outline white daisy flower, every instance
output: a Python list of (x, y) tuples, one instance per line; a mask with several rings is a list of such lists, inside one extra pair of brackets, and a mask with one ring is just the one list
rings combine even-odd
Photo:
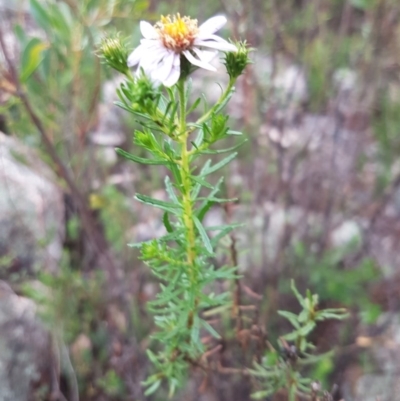
[[(182, 54), (192, 64), (198, 67), (213, 71), (217, 70), (209, 63), (219, 51), (237, 51), (236, 46), (214, 34), (228, 21), (224, 16), (216, 16), (209, 19), (198, 27), (197, 21), (188, 17), (181, 18), (179, 14), (175, 16), (162, 17), (154, 26), (145, 21), (140, 21), (140, 27), (143, 37), (140, 44), (130, 55), (127, 62), (129, 67), (138, 66), (138, 72), (143, 68), (144, 72), (154, 80), (160, 82), (169, 87), (175, 84), (179, 79), (181, 70), (180, 65)], [(208, 48), (213, 50), (203, 50)]]

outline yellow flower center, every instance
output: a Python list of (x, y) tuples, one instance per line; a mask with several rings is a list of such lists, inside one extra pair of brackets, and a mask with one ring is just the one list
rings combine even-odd
[(186, 17), (181, 18), (179, 12), (177, 15), (162, 17), (160, 21), (155, 24), (155, 28), (158, 33), (163, 44), (167, 48), (173, 50), (176, 52), (181, 52), (191, 47), (198, 33), (198, 25), (197, 20)]

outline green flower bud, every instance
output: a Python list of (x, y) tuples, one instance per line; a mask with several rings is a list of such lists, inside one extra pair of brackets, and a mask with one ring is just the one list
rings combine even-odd
[(125, 82), (121, 84), (120, 96), (122, 96), (133, 111), (152, 115), (158, 103), (157, 100), (160, 95), (160, 88), (153, 83), (144, 73), (142, 69), (140, 74), (130, 78)]
[(249, 53), (255, 49), (248, 47), (246, 41), (242, 41), (234, 43), (237, 48), (237, 52), (229, 52), (225, 53), (224, 63), (226, 67), (228, 73), (231, 79), (236, 79), (241, 75), (248, 64), (253, 63), (249, 57)]
[(129, 73), (129, 69), (127, 65), (128, 51), (124, 42), (121, 38), (119, 34), (114, 34), (116, 35), (109, 36), (102, 39), (99, 49), (99, 56), (103, 59), (106, 64), (125, 75)]

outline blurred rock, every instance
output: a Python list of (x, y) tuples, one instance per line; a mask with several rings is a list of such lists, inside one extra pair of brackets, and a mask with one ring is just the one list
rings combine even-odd
[(38, 399), (34, 396), (42, 393), (42, 400), (49, 389), (46, 385), (50, 381), (52, 365), (51, 360), (51, 341), (49, 335), (35, 317), (36, 307), (34, 303), (28, 299), (16, 295), (5, 281), (0, 281), (0, 401), (28, 401)]
[(275, 59), (264, 53), (260, 52), (255, 52), (252, 56), (254, 59), (254, 71), (258, 82), (267, 89), (272, 89), (272, 93), (269, 92), (270, 97), (269, 102), (278, 102), (287, 107), (294, 104), (300, 103), (307, 100), (308, 96), (308, 90), (305, 70), (288, 59), (283, 57)]
[(375, 325), (363, 330), (362, 334), (357, 337), (356, 343), (366, 354), (366, 358), (369, 362), (367, 367), (368, 373), (356, 363), (349, 368), (343, 373), (344, 381), (341, 388), (344, 399), (351, 401), (400, 401), (400, 382), (398, 378), (400, 366), (400, 319), (397, 313), (384, 312), (380, 316)]
[(0, 10), (3, 9), (6, 11), (13, 10), (11, 11), (19, 12), (23, 11), (25, 12), (29, 11), (29, 1), (13, 0), (0, 0)]
[(118, 160), (117, 155), (115, 151), (115, 147), (119, 147), (127, 140), (123, 130), (123, 114), (121, 109), (117, 107), (114, 103), (117, 99), (116, 90), (119, 86), (121, 82), (120, 78), (105, 82), (102, 89), (103, 99), (102, 103), (98, 107), (98, 120), (95, 128), (91, 133), (89, 137), (92, 144), (95, 145), (95, 155), (102, 165), (108, 166), (112, 166), (116, 164)]
[(90, 138), (92, 143), (102, 146), (106, 147), (110, 147), (121, 146), (125, 140), (125, 136), (122, 131), (121, 124), (121, 117), (117, 107), (112, 103), (107, 105), (103, 104), (99, 106), (99, 121), (95, 131), (91, 133)]
[(272, 80), (272, 84), (276, 91), (286, 98), (289, 101), (294, 101), (301, 102), (307, 100), (308, 92), (306, 78), (304, 70), (298, 66), (294, 65), (290, 65), (282, 68), (276, 75)]
[(16, 139), (5, 135), (0, 132), (0, 223), (2, 228), (0, 232), (0, 277), (15, 274), (21, 275), (34, 273), (38, 269), (49, 271), (55, 271), (62, 254), (62, 244), (64, 233), (64, 214), (63, 195), (61, 190), (55, 183), (55, 178), (48, 166), (41, 161), (37, 153)]
[(339, 91), (351, 91), (357, 89), (357, 83), (358, 79), (357, 72), (353, 70), (346, 68), (341, 68), (337, 70), (336, 70), (333, 75), (333, 81), (335, 85)]
[(331, 242), (334, 247), (341, 247), (349, 245), (353, 243), (356, 245), (361, 245), (362, 233), (360, 226), (353, 220), (348, 220), (343, 222), (331, 232)]
[(400, 401), (400, 382), (398, 379), (397, 375), (368, 374), (363, 376), (358, 380), (356, 390), (355, 401)]

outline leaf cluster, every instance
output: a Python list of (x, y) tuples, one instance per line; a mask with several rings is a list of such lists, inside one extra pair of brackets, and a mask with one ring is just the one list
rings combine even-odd
[[(233, 80), (215, 106), (209, 107), (205, 104), (204, 115), (194, 122), (188, 122), (189, 116), (201, 103), (201, 97), (189, 105), (191, 83), (181, 80), (175, 89), (155, 87), (143, 76), (129, 79), (118, 90), (120, 101), (118, 105), (132, 114), (143, 129), (135, 131), (133, 143), (144, 150), (148, 157), (140, 157), (121, 149), (117, 149), (118, 154), (133, 162), (141, 164), (165, 166), (168, 171), (164, 181), (168, 200), (161, 200), (142, 194), (136, 194), (136, 200), (163, 211), (163, 222), (166, 234), (159, 238), (143, 243), (130, 245), (140, 248), (141, 258), (150, 268), (153, 274), (159, 281), (160, 290), (155, 299), (147, 304), (153, 315), (157, 330), (152, 338), (164, 346), (157, 353), (149, 352), (149, 358), (153, 363), (157, 373), (149, 377), (145, 383), (148, 394), (156, 391), (164, 379), (168, 380), (170, 395), (183, 384), (190, 364), (198, 360), (206, 350), (200, 337), (207, 333), (219, 339), (216, 329), (202, 316), (202, 312), (214, 308), (231, 305), (229, 293), (218, 293), (212, 290), (216, 282), (223, 280), (232, 280), (236, 278), (236, 266), (224, 266), (216, 268), (212, 262), (218, 242), (239, 225), (233, 224), (211, 227), (204, 227), (204, 217), (212, 206), (233, 200), (219, 197), (223, 177), (214, 184), (210, 181), (210, 176), (223, 168), (237, 156), (236, 146), (220, 150), (210, 148), (216, 143), (238, 133), (229, 129), (227, 116), (222, 114), (222, 110), (233, 92)], [(215, 163), (207, 159), (202, 166), (198, 162), (200, 156), (227, 153), (225, 157)]]
[(311, 353), (315, 348), (308, 338), (312, 331), (316, 328), (317, 322), (329, 319), (342, 320), (348, 317), (346, 310), (342, 308), (338, 308), (318, 309), (318, 294), (313, 294), (307, 289), (306, 296), (301, 296), (292, 279), (291, 286), (292, 290), (302, 308), (298, 315), (288, 311), (278, 311), (278, 313), (289, 321), (293, 327), (293, 331), (281, 337), (279, 351), (271, 347), (263, 359), (261, 363), (255, 363), (255, 368), (250, 371), (251, 375), (262, 380), (262, 386), (265, 388), (253, 394), (252, 397), (256, 399), (261, 399), (274, 394), (281, 389), (286, 389), (288, 392), (288, 397), (289, 401), (294, 401), (298, 396), (315, 394), (316, 389), (312, 386), (313, 380), (307, 377), (303, 377), (302, 372), (305, 366), (315, 365), (322, 360), (331, 356), (332, 352), (327, 353), (320, 355), (314, 355)]

